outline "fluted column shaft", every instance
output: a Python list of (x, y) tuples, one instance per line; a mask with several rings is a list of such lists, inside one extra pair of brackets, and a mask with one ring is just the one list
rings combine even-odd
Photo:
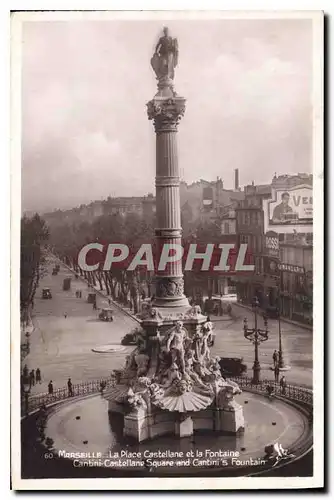
[[(180, 183), (176, 136), (178, 123), (185, 110), (185, 99), (180, 97), (168, 98), (156, 98), (148, 103), (148, 113), (149, 119), (153, 119), (156, 133), (156, 199), (157, 227), (155, 231), (159, 256), (165, 244), (181, 246), (181, 220), (179, 187)], [(154, 304), (160, 307), (180, 306), (189, 305), (183, 293), (182, 259), (173, 262), (169, 262), (164, 269), (156, 270), (156, 295)]]

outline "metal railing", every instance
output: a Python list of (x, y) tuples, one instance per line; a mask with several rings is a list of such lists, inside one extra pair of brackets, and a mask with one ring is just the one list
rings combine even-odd
[[(101, 391), (102, 386), (105, 388), (115, 383), (115, 378), (111, 377), (108, 378), (98, 379), (73, 385), (71, 394), (67, 386), (54, 390), (52, 394), (46, 393), (30, 395), (26, 404), (23, 397), (21, 408), (22, 408), (22, 414), (30, 413), (44, 405), (48, 405), (78, 396), (83, 396), (96, 393)], [(263, 380), (257, 384), (253, 384), (251, 378), (242, 376), (238, 376), (228, 378), (237, 383), (241, 389), (257, 393), (262, 395), (269, 396), (268, 388), (270, 388), (270, 397), (278, 396), (288, 400), (307, 404), (313, 407), (313, 391), (307, 388), (288, 384), (283, 388), (277, 383), (270, 380)]]
[[(79, 396), (83, 396), (99, 392), (100, 392), (103, 385), (105, 388), (112, 384), (114, 379), (110, 378), (104, 378), (102, 379), (98, 379), (77, 384), (72, 384), (71, 392), (68, 387), (63, 387), (55, 390), (51, 393), (44, 393), (33, 395), (29, 395), (27, 405), (24, 403), (24, 397), (21, 405), (22, 413), (30, 413), (44, 405), (48, 405), (67, 399)], [(28, 408), (25, 407), (28, 405)]]
[(285, 399), (303, 403), (313, 406), (313, 390), (305, 387), (288, 384), (283, 387), (278, 383), (271, 380), (264, 379), (257, 384), (252, 383), (252, 378), (241, 376), (237, 376), (235, 377), (228, 377), (233, 381), (237, 383), (240, 387), (242, 389), (268, 396), (279, 396)]

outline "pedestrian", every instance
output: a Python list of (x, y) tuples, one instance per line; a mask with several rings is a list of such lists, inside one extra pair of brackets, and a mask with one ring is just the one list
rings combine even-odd
[(277, 362), (274, 368), (274, 371), (275, 383), (278, 383), (279, 381), (279, 375), (280, 373), (278, 364)]
[(33, 368), (30, 373), (30, 383), (33, 387), (35, 384), (35, 372)]
[(36, 371), (36, 385), (37, 383), (41, 384), (41, 372), (39, 368), (37, 368)]
[(51, 396), (53, 393), (53, 384), (51, 379), (48, 385), (48, 392)]
[(274, 368), (277, 364), (278, 360), (278, 353), (276, 349), (273, 354), (273, 360)]
[(65, 311), (64, 316), (65, 320), (67, 317), (67, 313)]
[(23, 368), (23, 376), (25, 379), (28, 378), (29, 373), (28, 368), (26, 363)]
[(274, 392), (274, 387), (270, 385), (267, 385), (266, 388), (267, 394), (269, 399), (272, 399)]
[(281, 377), (280, 384), (281, 394), (285, 395), (286, 394), (286, 390), (287, 384), (285, 376), (284, 375)]
[(71, 378), (69, 378), (67, 383), (68, 389), (68, 393), (69, 397), (73, 396), (73, 390), (72, 385)]
[(93, 310), (96, 310), (97, 308), (96, 299), (93, 303)]

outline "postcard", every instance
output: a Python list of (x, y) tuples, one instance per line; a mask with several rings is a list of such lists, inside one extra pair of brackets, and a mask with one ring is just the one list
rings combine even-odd
[(168, 11), (12, 12), (11, 38), (12, 238), (11, 281), (12, 325), (12, 484), (14, 490), (209, 490), (319, 488), (324, 486), (323, 304), (323, 13), (319, 11), (261, 12)]

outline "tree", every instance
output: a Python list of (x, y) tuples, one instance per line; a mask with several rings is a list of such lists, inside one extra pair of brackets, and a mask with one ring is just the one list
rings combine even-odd
[(49, 231), (44, 220), (36, 213), (33, 217), (29, 218), (25, 216), (21, 219), (21, 250), (20, 283), (20, 300), (21, 320), (24, 324), (28, 322), (31, 308), (32, 308), (36, 290), (38, 286), (40, 278), (45, 274), (45, 246), (49, 238)]

